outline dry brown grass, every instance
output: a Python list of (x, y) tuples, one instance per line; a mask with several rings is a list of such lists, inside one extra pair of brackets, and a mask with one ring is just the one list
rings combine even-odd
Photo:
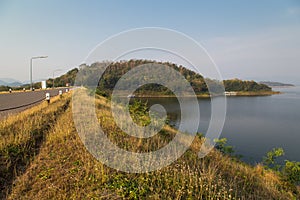
[[(15, 180), (11, 191), (7, 194), (7, 199), (124, 199), (240, 199), (293, 199), (293, 190), (274, 173), (266, 170), (260, 165), (253, 167), (235, 160), (214, 150), (209, 155), (202, 159), (198, 158), (197, 153), (202, 142), (202, 138), (196, 137), (190, 149), (179, 159), (169, 166), (154, 172), (139, 174), (124, 173), (110, 168), (97, 161), (85, 148), (76, 132), (73, 122), (71, 108), (68, 108), (63, 115), (59, 115), (51, 127), (46, 133), (44, 141), (41, 145), (39, 153), (34, 158), (24, 173), (19, 175)], [(175, 132), (170, 127), (166, 127), (163, 133), (149, 140), (141, 140), (127, 136), (118, 129), (113, 122), (108, 103), (106, 99), (98, 97), (95, 104), (102, 110), (98, 114), (99, 121), (103, 122), (103, 128), (111, 139), (120, 146), (138, 152), (158, 148), (166, 144)]]
[(3, 197), (10, 192), (11, 186), (14, 179), (25, 171), (31, 161), (37, 153), (47, 131), (51, 129), (57, 118), (67, 108), (70, 97), (65, 96), (65, 98), (61, 100), (55, 98), (50, 105), (45, 102), (35, 107), (16, 115), (11, 116), (0, 122), (0, 133), (1, 137), (0, 144), (0, 198)]

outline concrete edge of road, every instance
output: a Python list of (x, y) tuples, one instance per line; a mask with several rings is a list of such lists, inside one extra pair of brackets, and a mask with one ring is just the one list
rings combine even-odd
[(20, 108), (29, 106), (40, 102), (45, 100), (45, 98), (41, 98), (43, 99), (40, 99), (36, 101), (26, 104), (21, 105), (14, 107), (7, 108), (3, 109), (0, 109), (0, 112), (12, 110)]
[[(29, 92), (42, 91), (46, 91), (56, 89), (54, 90), (59, 89), (67, 89), (67, 88), (71, 90), (73, 87), (55, 87), (57, 88), (52, 88), (40, 89), (36, 89), (33, 91), (29, 90), (25, 90), (25, 91), (21, 89), (19, 90), (12, 90), (11, 94), (12, 93), (20, 93)], [(8, 91), (0, 91), (0, 95), (3, 94), (10, 94), (10, 92)]]
[[(39, 104), (45, 100), (46, 100), (46, 97), (42, 97), (44, 98), (40, 98), (31, 102), (26, 103), (24, 104), (12, 106), (5, 108), (0, 108), (0, 119), (6, 118), (7, 116), (12, 114), (16, 114), (34, 106)], [(52, 97), (60, 95), (58, 91), (62, 90), (62, 94), (64, 94), (68, 92), (71, 92), (72, 88), (73, 87), (60, 87), (62, 88), (48, 89), (42, 89), (33, 91), (29, 91), (23, 92), (25, 91), (16, 92), (8, 93), (10, 92), (0, 93), (0, 95), (10, 96), (10, 94), (13, 94), (24, 93), (28, 94), (32, 92), (44, 92), (44, 95), (49, 92), (58, 92), (54, 94), (56, 95), (51, 94), (51, 98)], [(68, 90), (68, 91), (66, 90), (67, 88)]]

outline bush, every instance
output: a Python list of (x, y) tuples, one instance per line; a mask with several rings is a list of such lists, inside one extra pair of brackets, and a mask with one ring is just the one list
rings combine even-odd
[(285, 160), (285, 164), (284, 166), (277, 164), (276, 163), (276, 158), (277, 158), (284, 155), (284, 150), (281, 148), (275, 148), (271, 150), (271, 151), (267, 153), (266, 158), (265, 156), (263, 160), (264, 166), (268, 169), (272, 169), (279, 173), (282, 177), (285, 180), (293, 184), (300, 184), (300, 162)]
[(270, 151), (266, 153), (268, 154), (263, 158), (263, 162), (266, 168), (269, 168), (277, 171), (279, 170), (281, 166), (280, 165), (276, 163), (276, 159), (279, 157), (284, 155), (284, 150), (281, 148), (274, 148)]
[(286, 160), (285, 163), (285, 165), (283, 169), (282, 173), (286, 178), (288, 181), (294, 184), (300, 184), (300, 162)]
[(221, 152), (225, 154), (229, 154), (230, 155), (234, 153), (233, 147), (231, 146), (226, 145), (227, 143), (227, 138), (223, 138), (219, 139), (215, 139), (214, 141), (216, 144), (216, 146), (215, 147)]

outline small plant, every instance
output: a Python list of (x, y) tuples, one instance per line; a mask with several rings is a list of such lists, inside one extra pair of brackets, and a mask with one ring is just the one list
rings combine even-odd
[(285, 160), (285, 164), (283, 165), (277, 164), (276, 161), (277, 158), (284, 155), (284, 150), (281, 148), (274, 148), (274, 149), (267, 153), (266, 157), (264, 157), (263, 162), (266, 168), (269, 169), (275, 170), (277, 172), (281, 175), (283, 179), (295, 185), (300, 184), (300, 162)]
[(225, 154), (232, 155), (234, 153), (233, 146), (228, 146), (227, 143), (227, 138), (223, 138), (219, 139), (215, 139), (214, 142), (216, 143), (216, 147), (215, 145), (216, 149), (217, 149), (221, 152)]
[(129, 111), (132, 117), (134, 122), (142, 126), (146, 126), (150, 124), (151, 120), (151, 118), (149, 116), (149, 109), (147, 105), (147, 103), (145, 103), (139, 100), (135, 100), (132, 104), (129, 105)]
[(279, 156), (280, 157), (284, 155), (284, 150), (281, 148), (274, 148), (270, 151), (266, 153), (268, 154), (263, 158), (263, 163), (266, 168), (272, 169), (276, 171), (277, 171), (282, 167), (278, 164), (277, 164), (276, 160)]

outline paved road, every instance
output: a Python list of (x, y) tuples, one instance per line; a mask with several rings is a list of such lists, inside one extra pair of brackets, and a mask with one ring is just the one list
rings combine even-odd
[(22, 111), (31, 107), (45, 100), (45, 95), (47, 92), (50, 93), (50, 96), (55, 96), (59, 94), (59, 89), (60, 91), (61, 89), (64, 94), (66, 92), (66, 88), (60, 88), (56, 89), (53, 89), (36, 91), (16, 92), (0, 94), (0, 119), (10, 114)]

